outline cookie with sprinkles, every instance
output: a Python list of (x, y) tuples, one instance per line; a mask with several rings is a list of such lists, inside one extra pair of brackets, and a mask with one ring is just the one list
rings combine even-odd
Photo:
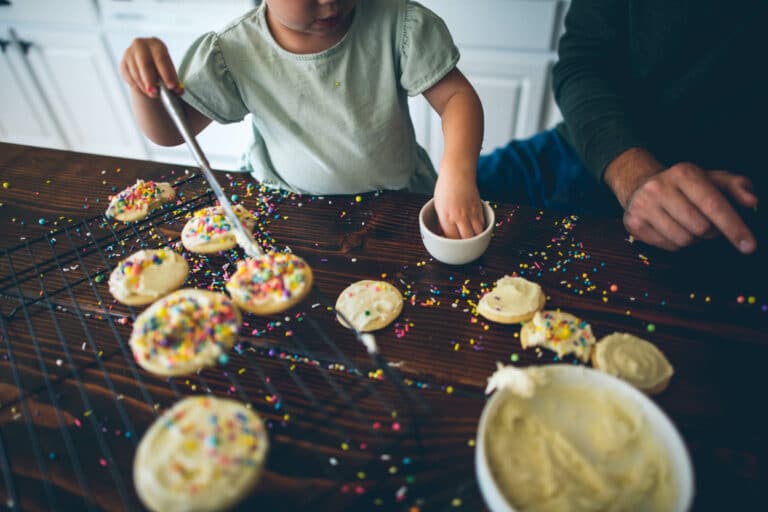
[(554, 351), (561, 357), (572, 353), (583, 362), (589, 361), (594, 346), (596, 341), (589, 324), (573, 315), (558, 311), (537, 311), (531, 321), (525, 323), (521, 328), (520, 335), (521, 344), (524, 349), (533, 346), (540, 346)]
[(156, 301), (136, 318), (129, 342), (135, 359), (140, 366), (154, 374), (171, 376), (191, 374), (204, 367), (215, 365), (228, 351), (236, 340), (241, 320), (240, 312), (225, 294), (196, 289), (186, 288), (174, 292)]
[(653, 344), (643, 339), (628, 333), (614, 332), (598, 341), (593, 352), (592, 359), (593, 367), (624, 380), (649, 395), (660, 393), (666, 388), (674, 372), (673, 367), (661, 351)]
[(155, 420), (143, 436), (138, 446), (133, 463), (134, 482), (138, 496), (147, 508), (156, 512), (193, 511), (216, 511), (229, 509), (249, 494), (259, 481), (269, 446), (269, 441), (263, 422), (255, 412), (235, 400), (206, 396), (191, 396), (181, 400)]
[(162, 248), (138, 251), (120, 262), (112, 271), (109, 278), (109, 290), (116, 300), (124, 304), (134, 306), (148, 304), (180, 287), (187, 278), (189, 268), (185, 258), (169, 248)]
[(172, 186), (166, 182), (145, 181), (138, 178), (136, 183), (113, 196), (109, 196), (110, 202), (106, 212), (106, 216), (124, 222), (130, 222), (142, 219), (153, 209), (175, 198), (175, 192)]
[(337, 314), (337, 318), (342, 325), (348, 328), (352, 328), (344, 319), (348, 320), (358, 331), (365, 332), (373, 331), (383, 328), (395, 320), (402, 310), (403, 306), (403, 297), (399, 290), (391, 284), (384, 281), (362, 280), (351, 284), (338, 296), (335, 308), (341, 315)]
[(269, 252), (259, 259), (248, 258), (238, 261), (236, 269), (225, 286), (233, 301), (238, 307), (258, 315), (270, 315), (287, 310), (305, 298), (311, 289), (313, 281), (313, 274), (309, 265), (301, 258), (292, 253), (283, 253)]
[[(184, 247), (193, 252), (203, 254), (210, 254), (234, 248), (237, 244), (236, 238), (231, 226), (220, 206), (212, 206), (196, 211), (183, 228), (181, 238)], [(246, 230), (250, 232), (255, 225), (257, 219), (243, 206), (238, 204), (233, 207), (236, 214)]]
[(504, 276), (495, 283), (495, 287), (483, 296), (477, 304), (477, 313), (491, 321), (504, 324), (514, 324), (530, 320), (536, 312), (541, 310), (544, 306), (546, 299), (541, 287), (536, 283), (520, 277)]

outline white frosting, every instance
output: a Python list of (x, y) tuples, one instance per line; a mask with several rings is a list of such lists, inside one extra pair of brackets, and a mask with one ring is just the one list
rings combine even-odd
[(526, 336), (526, 343), (530, 346), (543, 346), (557, 352), (560, 357), (572, 353), (584, 362), (588, 360), (595, 342), (591, 327), (588, 323), (568, 313), (557, 311), (537, 311), (531, 322), (525, 324)]
[(177, 403), (153, 423), (140, 442), (134, 462), (134, 476), (137, 492), (146, 506), (154, 511), (205, 511), (226, 509), (238, 502), (258, 480), (268, 446), (268, 439), (262, 422), (254, 412), (234, 400), (203, 396), (187, 397)]
[(497, 361), (497, 369), (489, 379), (484, 393), (489, 394), (498, 389), (504, 388), (521, 397), (525, 398), (529, 398), (534, 395), (537, 385), (542, 385), (546, 383), (546, 374), (535, 367), (519, 368), (512, 366), (505, 366)]
[(109, 282), (110, 291), (117, 300), (131, 304), (149, 303), (155, 299), (168, 293), (181, 285), (186, 278), (188, 271), (188, 266), (183, 257), (172, 250), (167, 248), (138, 251), (119, 263), (110, 275)]
[(506, 317), (514, 319), (539, 309), (543, 292), (538, 284), (519, 277), (505, 276), (496, 282), (496, 287), (482, 297), (477, 306), (477, 312), (492, 319), (497, 318), (501, 320)]
[(595, 359), (595, 366), (599, 369), (624, 380), (642, 390), (651, 389), (672, 376), (674, 371), (664, 355), (652, 343), (630, 334), (617, 332), (603, 338), (596, 346)]
[[(402, 310), (402, 296), (398, 290), (389, 283), (382, 281), (363, 280), (354, 283), (348, 287), (339, 295), (336, 305), (336, 310), (359, 331), (369, 331), (378, 329), (390, 323)], [(339, 317), (342, 324), (346, 326), (344, 320)]]

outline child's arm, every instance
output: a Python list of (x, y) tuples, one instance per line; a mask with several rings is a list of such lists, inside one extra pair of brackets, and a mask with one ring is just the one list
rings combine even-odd
[(472, 86), (458, 69), (454, 68), (451, 72), (423, 94), (434, 109), (441, 117), (444, 136), (444, 154), (441, 162), (434, 194), (435, 206), (443, 234), (450, 238), (468, 238), (479, 234), (485, 228), (483, 209), (476, 182), (476, 169), (483, 136), (483, 112), (481, 103)]
[[(130, 87), (133, 111), (139, 125), (147, 137), (158, 145), (173, 146), (183, 143), (183, 139), (159, 100), (156, 85), (159, 79), (163, 80), (167, 88), (181, 94), (183, 90), (179, 83), (176, 71), (165, 45), (162, 41), (156, 38), (136, 38), (126, 51), (120, 65), (121, 76)], [(181, 102), (191, 131), (196, 134), (203, 130), (212, 121), (185, 102)]]

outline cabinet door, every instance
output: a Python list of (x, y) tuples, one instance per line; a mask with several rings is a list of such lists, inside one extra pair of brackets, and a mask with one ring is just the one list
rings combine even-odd
[[(481, 100), (484, 111), (484, 136), (481, 153), (487, 153), (500, 146), (506, 145), (509, 141), (530, 136), (544, 128), (547, 121), (543, 116), (547, 86), (547, 79), (550, 60), (547, 55), (521, 54), (510, 52), (471, 51), (466, 49), (458, 66), (472, 84)], [(443, 137), (441, 120), (422, 96), (410, 100), (411, 113), (419, 143), (426, 148), (437, 170), (443, 152)]]
[(30, 74), (21, 48), (11, 42), (10, 36), (7, 30), (0, 30), (0, 38), (3, 44), (2, 53), (0, 53), (0, 92), (0, 140), (6, 142), (60, 149), (69, 149), (62, 134)]
[(126, 99), (118, 84), (116, 73), (111, 63), (104, 43), (98, 34), (79, 31), (45, 29), (31, 26), (19, 26), (15, 28), (20, 39), (29, 45), (25, 58), (55, 117), (66, 130), (65, 137), (71, 149), (84, 152), (144, 158), (146, 154), (131, 116)]

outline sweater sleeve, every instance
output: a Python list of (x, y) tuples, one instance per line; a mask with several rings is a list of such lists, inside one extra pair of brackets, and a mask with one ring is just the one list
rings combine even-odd
[(565, 32), (559, 41), (558, 60), (553, 71), (554, 94), (563, 116), (567, 128), (564, 133), (590, 172), (600, 181), (608, 164), (622, 152), (632, 147), (644, 146), (634, 129), (628, 107), (629, 63), (627, 26), (628, 12), (628, 2), (615, 0), (573, 0), (565, 19)]

